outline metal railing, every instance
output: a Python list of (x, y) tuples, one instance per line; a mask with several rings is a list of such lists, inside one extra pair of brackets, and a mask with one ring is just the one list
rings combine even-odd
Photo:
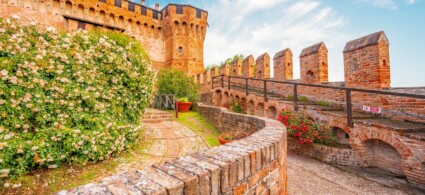
[(225, 79), (227, 83), (227, 87), (230, 91), (231, 87), (231, 78), (240, 79), (245, 80), (245, 84), (238, 83), (238, 85), (245, 85), (245, 91), (246, 95), (249, 95), (249, 81), (259, 81), (264, 83), (263, 92), (264, 101), (267, 102), (268, 98), (267, 83), (274, 83), (288, 85), (292, 85), (293, 89), (293, 94), (294, 110), (298, 112), (298, 86), (303, 86), (319, 88), (333, 89), (338, 90), (345, 91), (345, 101), (347, 120), (347, 124), (349, 127), (353, 127), (353, 118), (352, 99), (351, 92), (360, 92), (372, 94), (387, 95), (402, 97), (416, 98), (421, 99), (425, 99), (425, 95), (413, 94), (395, 92), (379, 90), (362, 89), (358, 88), (340, 87), (317, 84), (298, 83), (286, 81), (279, 81), (264, 79), (253, 78), (249, 78), (238, 76), (229, 76), (221, 75), (212, 77), (212, 88), (214, 90), (215, 84), (219, 84), (223, 89), (225, 86)]

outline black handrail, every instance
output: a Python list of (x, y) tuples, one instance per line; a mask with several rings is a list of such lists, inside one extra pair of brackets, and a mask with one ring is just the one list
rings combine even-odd
[[(394, 96), (416, 98), (421, 99), (425, 99), (425, 95), (413, 94), (394, 92), (378, 90), (365, 89), (345, 87), (341, 87), (331, 86), (319, 84), (313, 84), (301, 83), (285, 81), (277, 81), (268, 79), (250, 78), (238, 76), (219, 75), (212, 77), (212, 87), (214, 90), (214, 79), (218, 79), (221, 80), (221, 87), (224, 88), (224, 78), (227, 77), (228, 79), (228, 89), (231, 89), (231, 78), (241, 79), (245, 79), (245, 92), (248, 96), (248, 80), (255, 81), (263, 81), (264, 83), (263, 94), (264, 92), (264, 100), (266, 103), (268, 99), (267, 96), (267, 84), (268, 82), (272, 83), (276, 83), (293, 85), (294, 97), (293, 99), (294, 103), (294, 110), (298, 112), (298, 86), (303, 86), (323, 88), (340, 90), (344, 90), (346, 95), (346, 104), (347, 124), (349, 127), (353, 127), (352, 107), (352, 103), (351, 92), (360, 92), (373, 94), (386, 95), (390, 95)], [(238, 83), (239, 85), (243, 85), (242, 83)]]

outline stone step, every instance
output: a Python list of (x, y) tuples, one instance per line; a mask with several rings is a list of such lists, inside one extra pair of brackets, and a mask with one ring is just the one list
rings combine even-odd
[(412, 133), (413, 136), (416, 133), (420, 133), (417, 135), (420, 135), (425, 132), (425, 125), (407, 122), (393, 120), (389, 119), (377, 118), (375, 119), (371, 119), (355, 120), (356, 123), (360, 123), (380, 128), (384, 128), (395, 131), (399, 132), (400, 135), (404, 135), (406, 133)]
[(169, 119), (141, 119), (141, 122), (144, 123), (158, 123), (166, 121), (170, 121), (174, 120), (171, 118), (167, 118)]
[[(355, 119), (372, 119), (377, 118), (377, 116), (370, 114), (363, 113), (361, 112), (357, 112), (353, 111), (352, 114), (352, 118)], [(346, 118), (347, 117), (347, 113), (344, 111), (326, 111), (326, 113), (328, 113), (332, 115)]]
[(158, 119), (165, 118), (163, 119), (168, 118), (174, 118), (169, 114), (167, 115), (143, 115), (143, 117), (141, 118), (146, 119)]
[(329, 106), (313, 105), (305, 105), (302, 107), (306, 107), (304, 108), (312, 110), (325, 111), (342, 111), (345, 109), (342, 107), (333, 106)]

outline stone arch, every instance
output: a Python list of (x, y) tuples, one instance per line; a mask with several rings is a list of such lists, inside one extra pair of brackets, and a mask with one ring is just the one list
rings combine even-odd
[(198, 36), (199, 34), (199, 25), (196, 25), (195, 30), (195, 36)]
[(405, 144), (400, 141), (399, 140), (388, 137), (384, 137), (382, 133), (378, 133), (371, 131), (373, 132), (368, 132), (358, 134), (360, 135), (356, 135), (356, 136), (357, 139), (358, 137), (363, 145), (360, 147), (364, 147), (364, 145), (363, 143), (367, 141), (368, 140), (380, 140), (388, 144), (392, 147), (396, 149), (399, 154), (405, 159), (409, 158), (409, 157), (413, 156), (413, 154), (411, 150), (407, 150), (407, 148)]
[(257, 116), (264, 117), (264, 104), (262, 103), (258, 103), (256, 107), (255, 108), (255, 115)]
[(24, 8), (31, 9), (33, 8), (33, 0), (24, 0)]
[(174, 26), (176, 35), (179, 35), (180, 33), (180, 26), (178, 21), (174, 21)]
[(332, 129), (331, 130), (337, 135), (337, 143), (345, 145), (350, 146), (350, 142), (349, 141), (350, 137), (349, 132), (348, 132), (344, 129), (339, 127), (334, 126), (330, 128)]
[(99, 11), (98, 21), (103, 24), (104, 23), (106, 22), (106, 12), (104, 10), (100, 10), (102, 11)]
[(187, 23), (186, 22), (182, 22), (182, 35), (187, 35), (188, 34), (187, 31)]
[(55, 15), (59, 15), (61, 12), (61, 5), (60, 0), (53, 0), (52, 3), (52, 14)]
[(65, 6), (65, 15), (73, 15), (73, 5), (71, 1), (66, 1)]
[(111, 26), (115, 26), (116, 20), (115, 15), (112, 13), (110, 13), (109, 16), (109, 23)]
[(137, 21), (136, 24), (135, 32), (136, 34), (140, 34), (140, 31), (141, 25), (140, 21)]
[(217, 107), (220, 107), (222, 102), (222, 94), (221, 90), (216, 90), (213, 97), (213, 105)]
[(229, 103), (230, 97), (228, 92), (227, 91), (225, 92), (224, 93), (222, 100), (222, 106), (226, 108), (230, 108), (230, 104)]
[(85, 17), (84, 10), (85, 9), (83, 4), (78, 4), (77, 9), (77, 17), (82, 18), (84, 18)]
[(370, 139), (363, 142), (365, 152), (364, 156), (365, 164), (369, 167), (374, 167), (382, 169), (391, 172), (400, 176), (405, 176), (402, 164), (402, 157), (396, 148), (395, 148), (388, 143), (378, 139)]
[(240, 104), (245, 113), (247, 113), (247, 103), (246, 98), (242, 97), (240, 100)]
[(144, 23), (143, 28), (143, 32), (144, 34), (148, 34), (148, 24), (146, 23)]
[(132, 34), (133, 30), (133, 23), (132, 19), (128, 19), (127, 23), (127, 27), (126, 27), (129, 33), (130, 31)]
[(267, 109), (267, 113), (266, 113), (268, 118), (276, 120), (277, 118), (277, 110), (275, 106), (269, 106)]
[(125, 28), (125, 21), (124, 16), (120, 15), (118, 18), (118, 25), (117, 23), (118, 27), (123, 28)]
[(90, 7), (88, 13), (88, 20), (93, 21), (95, 21), (96, 16), (95, 12), (96, 13), (95, 9), (92, 7)]
[(247, 105), (247, 114), (254, 115), (255, 113), (255, 105), (253, 100), (250, 100)]

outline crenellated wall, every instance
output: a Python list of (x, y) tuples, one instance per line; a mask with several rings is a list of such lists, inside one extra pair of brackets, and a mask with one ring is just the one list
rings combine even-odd
[(74, 31), (78, 29), (92, 29), (111, 30), (125, 33), (135, 38), (143, 45), (151, 60), (154, 68), (173, 68), (185, 71), (191, 75), (202, 73), (204, 68), (203, 59), (203, 46), (206, 32), (208, 12), (189, 5), (170, 4), (160, 10), (157, 4), (155, 9), (147, 7), (144, 5), (125, 0), (35, 0), (0, 0), (0, 17), (9, 17), (13, 15), (19, 16), (24, 21), (28, 21), (35, 20), (49, 26), (55, 26), (56, 28), (68, 31)]
[[(324, 43), (322, 42), (306, 48), (302, 52), (300, 56), (300, 60), (301, 79), (297, 80), (292, 79), (292, 53), (289, 48), (278, 52), (274, 55), (274, 78), (269, 80), (282, 81), (287, 81), (293, 83), (309, 83), (337, 87), (345, 87), (362, 88), (418, 94), (425, 94), (421, 88), (390, 88), (390, 75), (389, 42), (384, 32), (377, 32), (346, 43), (344, 54), (345, 82), (328, 82), (328, 72), (327, 49)], [(380, 116), (386, 117), (397, 120), (404, 120), (425, 123), (425, 100), (416, 98), (381, 95), (353, 91), (351, 95), (354, 110), (361, 111), (364, 106), (369, 107), (380, 108)], [(297, 93), (313, 101), (320, 101), (329, 103), (333, 105), (345, 107), (346, 96), (344, 90), (331, 89), (303, 86), (297, 86)], [(251, 72), (257, 72), (255, 78), (268, 79), (267, 75), (270, 75), (270, 69), (263, 69), (262, 65), (267, 63), (267, 55), (263, 54), (257, 58), (257, 62), (255, 66), (251, 55), (243, 61), (244, 77), (253, 78), (255, 76)], [(293, 85), (287, 84), (278, 84), (269, 82), (267, 85), (267, 90), (287, 97), (293, 96)], [(264, 84), (262, 81), (249, 81), (250, 87), (255, 87), (259, 90), (263, 90)], [(245, 84), (244, 79), (236, 79), (232, 78), (230, 83), (236, 83)], [(211, 90), (211, 83), (202, 87), (203, 92)], [(263, 75), (257, 75), (260, 70)], [(224, 86), (227, 87), (227, 77)]]
[(141, 194), (209, 194), (213, 195), (224, 194), (257, 194), (286, 195), (287, 191), (286, 151), (287, 145), (286, 128), (280, 123), (270, 119), (232, 113), (225, 109), (199, 104), (198, 108), (200, 113), (220, 130), (240, 130), (251, 134), (249, 137), (239, 140), (192, 155), (182, 157), (160, 164), (156, 164), (142, 171), (131, 171), (103, 179), (100, 183), (92, 183), (67, 191), (60, 192), (60, 194), (125, 194), (141, 192)]

